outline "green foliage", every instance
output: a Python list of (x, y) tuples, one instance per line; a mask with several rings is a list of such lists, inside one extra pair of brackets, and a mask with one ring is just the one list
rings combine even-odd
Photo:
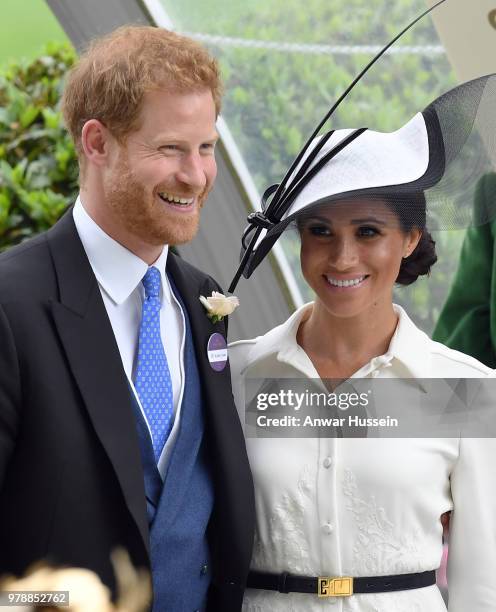
[(69, 204), (73, 202), (77, 193), (78, 168), (73, 144), (63, 126), (59, 107), (64, 75), (75, 59), (75, 52), (67, 45), (49, 45), (43, 56), (30, 63), (14, 63), (4, 68), (0, 76), (0, 251), (49, 228), (61, 215)]

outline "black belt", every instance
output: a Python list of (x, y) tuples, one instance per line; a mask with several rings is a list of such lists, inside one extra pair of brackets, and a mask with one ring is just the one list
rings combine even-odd
[(309, 577), (292, 575), (288, 573), (274, 574), (251, 571), (248, 576), (247, 587), (258, 589), (278, 591), (282, 593), (294, 592), (315, 594), (321, 597), (333, 597), (348, 596), (360, 593), (375, 593), (407, 590), (430, 586), (436, 583), (436, 574), (434, 570), (418, 573), (373, 577)]

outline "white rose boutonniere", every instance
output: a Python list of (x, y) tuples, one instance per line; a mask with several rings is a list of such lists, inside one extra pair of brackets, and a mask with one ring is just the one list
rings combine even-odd
[(202, 295), (199, 298), (207, 312), (207, 316), (211, 319), (212, 323), (215, 323), (222, 320), (226, 316), (231, 314), (239, 305), (239, 299), (235, 296), (227, 296), (214, 290), (209, 298)]

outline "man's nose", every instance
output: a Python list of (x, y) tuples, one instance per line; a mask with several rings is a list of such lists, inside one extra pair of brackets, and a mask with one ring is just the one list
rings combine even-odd
[(339, 237), (335, 239), (330, 254), (331, 265), (337, 270), (344, 271), (356, 265), (359, 259), (358, 252), (358, 248), (354, 239), (350, 237)]
[(206, 186), (207, 180), (205, 169), (204, 159), (198, 154), (192, 153), (183, 157), (180, 167), (176, 175), (178, 181), (196, 189), (202, 190)]

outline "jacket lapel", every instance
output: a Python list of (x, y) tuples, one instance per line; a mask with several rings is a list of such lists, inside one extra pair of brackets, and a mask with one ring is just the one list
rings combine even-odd
[(208, 360), (207, 347), (208, 341), (211, 335), (216, 332), (226, 336), (226, 331), (224, 321), (213, 325), (206, 315), (206, 311), (199, 299), (199, 295), (208, 295), (217, 288), (209, 278), (198, 274), (196, 270), (180, 260), (177, 256), (170, 252), (167, 259), (167, 271), (171, 276), (188, 312), (191, 329), (192, 338), (203, 389), (210, 409), (217, 415), (217, 410), (221, 410), (218, 400), (226, 399), (224, 393), (231, 388), (229, 371), (227, 367), (221, 372), (216, 372), (212, 369)]
[[(226, 336), (225, 322), (211, 324), (199, 299), (200, 294), (206, 296), (219, 289), (213, 281), (170, 252), (168, 257), (167, 270), (174, 282), (188, 311), (191, 327), (191, 332), (196, 355), (206, 413), (206, 427), (215, 483), (214, 530), (213, 551), (217, 558), (216, 571), (223, 581), (239, 585), (245, 581), (245, 560), (251, 557), (253, 543), (254, 503), (253, 485), (241, 427), (233, 401), (229, 365), (221, 372), (214, 371), (209, 364), (207, 353), (207, 344), (211, 334), (217, 332)], [(233, 556), (233, 545), (237, 554)], [(214, 581), (220, 580), (216, 575)]]
[(48, 242), (59, 284), (60, 302), (52, 302), (51, 306), (55, 324), (75, 379), (98, 437), (113, 466), (129, 509), (140, 531), (146, 550), (149, 551), (149, 541), (143, 475), (135, 420), (133, 415), (128, 385), (115, 339), (96, 280), (77, 233), (70, 210), (48, 233)]

